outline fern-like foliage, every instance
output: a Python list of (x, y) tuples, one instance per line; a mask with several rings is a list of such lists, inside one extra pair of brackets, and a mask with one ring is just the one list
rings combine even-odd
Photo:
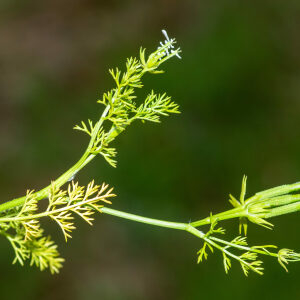
[[(179, 106), (171, 100), (171, 98), (165, 94), (157, 94), (153, 91), (147, 95), (144, 101), (140, 104), (136, 103), (135, 89), (143, 87), (142, 78), (146, 72), (155, 73), (161, 73), (162, 71), (158, 70), (159, 66), (166, 60), (178, 54), (180, 50), (175, 50), (171, 53), (166, 53), (167, 49), (174, 46), (175, 40), (170, 40), (147, 58), (146, 59), (145, 49), (141, 48), (139, 58), (128, 58), (126, 64), (126, 70), (123, 72), (117, 68), (108, 70), (117, 86), (104, 94), (98, 103), (104, 105), (105, 109), (99, 122), (95, 124), (90, 120), (86, 122), (82, 121), (80, 125), (76, 125), (74, 129), (84, 132), (92, 138), (89, 151), (93, 155), (101, 154), (111, 166), (116, 167), (116, 162), (115, 157), (117, 153), (115, 148), (109, 147), (109, 144), (135, 120), (160, 122), (160, 116), (167, 116), (172, 113), (179, 113)], [(109, 130), (104, 130), (104, 123), (110, 122)]]
[(245, 201), (246, 189), (246, 176), (244, 176), (242, 182), (241, 194), (239, 200), (231, 195), (229, 202), (233, 205), (234, 209), (219, 214), (213, 215), (201, 221), (191, 223), (192, 226), (197, 226), (205, 223), (210, 224), (210, 228), (206, 234), (199, 232), (196, 235), (204, 240), (204, 244), (198, 252), (198, 263), (208, 258), (208, 249), (213, 253), (215, 249), (221, 250), (225, 272), (228, 273), (232, 265), (232, 259), (239, 262), (245, 275), (248, 276), (250, 270), (262, 276), (263, 272), (262, 260), (258, 257), (265, 256), (276, 257), (281, 266), (287, 271), (287, 263), (294, 262), (300, 261), (300, 254), (285, 248), (275, 251), (278, 247), (274, 245), (248, 246), (246, 236), (239, 235), (229, 242), (214, 236), (218, 233), (225, 234), (225, 229), (216, 227), (220, 220), (229, 219), (237, 217), (240, 219), (240, 226), (239, 227), (240, 235), (244, 227), (244, 234), (247, 235), (247, 220), (265, 228), (272, 229), (273, 225), (265, 219), (270, 217), (274, 212), (284, 214), (291, 204), (297, 203), (299, 199), (299, 194), (289, 194), (299, 188), (299, 183), (292, 185), (277, 188), (260, 192)]
[(45, 213), (44, 214), (48, 216), (56, 222), (60, 227), (66, 240), (71, 237), (71, 232), (76, 228), (74, 224), (74, 215), (76, 214), (89, 224), (92, 225), (93, 219), (94, 221), (93, 215), (96, 211), (101, 212), (101, 208), (103, 207), (103, 203), (112, 204), (108, 199), (116, 195), (112, 194), (112, 189), (108, 189), (108, 185), (102, 184), (101, 186), (97, 185), (95, 185), (93, 181), (85, 187), (80, 186), (76, 183), (72, 182), (69, 186), (67, 191), (56, 190), (53, 184), (52, 192), (49, 196), (49, 204)]
[(44, 211), (39, 211), (37, 200), (33, 191), (28, 191), (24, 205), (12, 215), (0, 219), (0, 233), (7, 238), (14, 250), (15, 256), (13, 263), (19, 262), (22, 266), (25, 260), (30, 259), (30, 265), (36, 265), (41, 270), (48, 269), (53, 273), (57, 273), (62, 266), (64, 259), (60, 257), (57, 247), (50, 236), (44, 236), (44, 231), (40, 225), (40, 219), (44, 217), (49, 217), (57, 223), (63, 232), (66, 242), (68, 238), (71, 238), (72, 231), (76, 228), (74, 224), (74, 215), (77, 215), (92, 226), (94, 212), (100, 212), (104, 204), (111, 204), (109, 199), (115, 195), (112, 192), (112, 188), (108, 188), (108, 184), (95, 185), (93, 181), (84, 187), (72, 181), (69, 185), (67, 190), (57, 189), (53, 183), (48, 199), (49, 203), (47, 207)]
[[(14, 263), (18, 262), (22, 265), (28, 258), (31, 265), (35, 265), (42, 270), (49, 268), (52, 273), (58, 272), (64, 260), (60, 257), (55, 244), (49, 237), (45, 236), (39, 220), (43, 217), (48, 217), (57, 223), (61, 230), (66, 241), (71, 237), (72, 232), (75, 228), (74, 215), (78, 216), (92, 226), (93, 216), (96, 211), (101, 212), (104, 203), (110, 205), (110, 198), (114, 195), (106, 184), (95, 185), (93, 181), (85, 187), (80, 186), (72, 181), (77, 172), (97, 155), (100, 154), (111, 166), (116, 167), (116, 149), (110, 146), (111, 142), (135, 120), (159, 122), (161, 116), (167, 116), (171, 113), (178, 113), (178, 106), (165, 94), (160, 95), (152, 91), (144, 100), (137, 104), (135, 90), (143, 87), (142, 80), (143, 75), (147, 73), (163, 73), (158, 69), (162, 63), (174, 56), (179, 56), (180, 49), (174, 49), (175, 39), (168, 39), (147, 57), (145, 49), (140, 49), (139, 58), (132, 57), (127, 59), (124, 72), (117, 68), (109, 70), (116, 86), (104, 94), (98, 103), (104, 106), (104, 110), (98, 121), (89, 120), (73, 127), (87, 134), (90, 139), (87, 149), (80, 160), (69, 170), (41, 192), (27, 191), (26, 197), (19, 198), (21, 205), (13, 203), (12, 207), (0, 208), (0, 233), (8, 239), (14, 249), (15, 255)], [(48, 207), (43, 211), (39, 211), (38, 201), (48, 198)], [(69, 181), (71, 182), (66, 190), (62, 190), (60, 186)], [(165, 37), (167, 32), (163, 31)]]
[[(147, 56), (145, 49), (141, 48), (138, 58), (132, 57), (127, 59), (124, 72), (117, 68), (109, 70), (115, 84), (114, 88), (104, 94), (97, 102), (105, 108), (97, 121), (89, 120), (73, 127), (85, 133), (89, 139), (89, 143), (82, 157), (68, 170), (48, 186), (38, 192), (28, 191), (25, 196), (0, 204), (0, 234), (6, 237), (14, 250), (15, 256), (13, 262), (23, 264), (27, 260), (41, 270), (48, 269), (53, 273), (58, 273), (65, 259), (61, 258), (56, 245), (49, 236), (45, 235), (40, 223), (40, 218), (47, 217), (55, 222), (61, 230), (66, 241), (70, 238), (75, 227), (75, 216), (79, 217), (92, 226), (95, 212), (100, 212), (138, 222), (179, 230), (185, 230), (203, 241), (203, 245), (198, 252), (198, 264), (208, 258), (209, 253), (219, 252), (222, 256), (225, 272), (228, 273), (235, 261), (239, 263), (245, 275), (252, 271), (258, 274), (263, 274), (262, 257), (267, 256), (276, 258), (281, 266), (287, 271), (287, 263), (300, 261), (300, 254), (286, 248), (279, 250), (273, 245), (248, 246), (246, 237), (248, 226), (248, 221), (269, 229), (273, 229), (273, 224), (268, 221), (269, 218), (295, 212), (300, 210), (300, 194), (296, 194), (300, 189), (300, 183), (281, 186), (260, 192), (251, 197), (246, 199), (246, 186), (247, 176), (243, 177), (240, 197), (231, 196), (229, 201), (233, 208), (197, 221), (188, 223), (178, 223), (152, 219), (123, 212), (104, 206), (111, 203), (110, 198), (114, 196), (107, 184), (95, 185), (93, 181), (86, 186), (81, 186), (73, 181), (75, 175), (97, 155), (101, 155), (111, 166), (116, 167), (116, 150), (111, 144), (120, 133), (136, 120), (155, 122), (160, 122), (162, 116), (179, 113), (179, 106), (164, 93), (158, 94), (153, 91), (145, 95), (144, 100), (137, 100), (135, 91), (143, 87), (142, 78), (147, 73), (157, 74), (163, 72), (160, 68), (161, 64), (175, 56), (180, 58), (180, 48), (175, 49), (175, 39), (170, 39), (164, 29), (165, 42), (160, 42), (158, 49)], [(216, 237), (225, 234), (225, 229), (218, 226), (221, 221), (235, 218), (239, 218), (239, 236), (229, 240)], [(205, 233), (197, 229), (198, 226), (210, 225), (209, 230)], [(43, 200), (48, 201), (46, 208), (41, 210), (38, 201)], [(67, 189), (61, 188), (69, 181)]]

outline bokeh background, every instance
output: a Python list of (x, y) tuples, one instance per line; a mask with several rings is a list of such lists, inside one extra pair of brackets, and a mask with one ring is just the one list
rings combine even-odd
[[(183, 114), (164, 119), (162, 124), (134, 124), (115, 142), (118, 152), (118, 169), (111, 169), (102, 158), (96, 159), (81, 172), (77, 179), (84, 184), (93, 178), (98, 182), (104, 181), (113, 185), (118, 196), (113, 203), (114, 208), (151, 217), (177, 221), (195, 220), (228, 208), (228, 193), (239, 194), (242, 175), (248, 174), (248, 195), (267, 188), (300, 180), (300, 37), (300, 1), (238, 1), (230, 0), (208, 1), (196, 0), (128, 1), (114, 0), (106, 1), (78, 0), (68, 1), (52, 0), (36, 1), (0, 0), (0, 190), (1, 202), (23, 195), (27, 188), (40, 189), (61, 174), (79, 158), (87, 143), (86, 135), (72, 130), (73, 125), (88, 118), (97, 119), (102, 108), (96, 102), (103, 92), (111, 88), (113, 83), (108, 73), (110, 67), (123, 66), (126, 58), (137, 53), (141, 45), (152, 51), (162, 39), (161, 28), (167, 29), (171, 37), (176, 37), (183, 51), (181, 60), (174, 59), (163, 66), (166, 74), (146, 77), (144, 93), (154, 90), (160, 92), (167, 91), (180, 105)], [(208, 262), (196, 265), (196, 254), (201, 242), (185, 233), (151, 227), (107, 216), (100, 215), (92, 228), (79, 220), (72, 239), (65, 245), (62, 235), (49, 220), (44, 225), (58, 243), (61, 253), (67, 260), (60, 274), (54, 276), (28, 267), (12, 266), (13, 252), (5, 239), (0, 240), (0, 299), (112, 299), (232, 299), (282, 299), (288, 295), (290, 299), (300, 299), (299, 283), (300, 265), (291, 265), (288, 275), (273, 259), (266, 259), (264, 277), (252, 274), (246, 279), (235, 262), (229, 276), (224, 273), (221, 256), (217, 253), (209, 256)], [(274, 219), (275, 228), (273, 232), (251, 225), (249, 231), (250, 242), (254, 244), (273, 244), (299, 250), (299, 214)], [(237, 221), (225, 223), (229, 236), (237, 235)]]

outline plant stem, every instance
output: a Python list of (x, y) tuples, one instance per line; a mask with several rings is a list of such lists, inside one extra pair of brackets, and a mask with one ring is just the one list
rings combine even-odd
[(242, 207), (237, 207), (239, 208), (234, 208), (211, 216), (194, 222), (190, 223), (191, 226), (196, 227), (197, 227), (210, 224), (214, 221), (219, 221), (228, 219), (239, 218), (244, 216), (244, 208)]
[[(91, 154), (90, 155), (88, 149), (84, 154), (78, 161), (75, 165), (74, 165), (57, 179), (54, 183), (57, 188), (61, 187), (63, 185), (73, 176), (87, 164), (97, 155)], [(0, 205), (0, 212), (9, 209), (19, 206), (23, 205), (25, 201), (26, 197), (27, 196), (23, 196), (4, 203)], [(34, 194), (37, 200), (40, 200), (45, 198), (48, 197), (49, 192), (51, 188), (51, 184), (46, 187), (42, 189)]]
[[(102, 207), (100, 210), (102, 213), (133, 221), (137, 222), (151, 225), (161, 227), (172, 229), (181, 230), (189, 232), (198, 237), (203, 238), (205, 234), (203, 233), (192, 226), (189, 223), (173, 222), (150, 218), (145, 217), (113, 209), (106, 207)], [(78, 206), (78, 203), (77, 204), (65, 207), (51, 211), (47, 211), (34, 215), (27, 216), (21, 217), (8, 217), (0, 218), (0, 222), (8, 222), (23, 221), (42, 218), (54, 213), (58, 213), (69, 209)], [(94, 199), (90, 199), (84, 202), (88, 203)]]
[[(102, 114), (100, 118), (93, 129), (89, 143), (86, 150), (80, 159), (69, 169), (58, 178), (54, 181), (54, 185), (58, 188), (62, 186), (67, 182), (75, 175), (98, 154), (91, 151), (93, 147), (99, 131), (108, 114), (111, 107), (110, 105), (107, 105)], [(0, 205), (0, 212), (19, 206), (24, 205), (26, 198), (26, 196), (23, 196), (4, 203)], [(47, 197), (50, 191), (51, 187), (53, 183), (52, 183), (34, 194), (34, 195), (37, 200), (41, 200)], [(121, 133), (113, 124), (109, 132), (109, 138), (110, 136), (109, 142), (111, 142), (117, 135)], [(115, 90), (112, 103), (118, 95), (118, 94), (122, 89), (122, 87)], [(144, 72), (141, 73), (144, 74)]]
[[(59, 188), (67, 182), (94, 158), (97, 154), (91, 154), (91, 150), (94, 142), (101, 127), (105, 118), (109, 112), (110, 106), (108, 105), (103, 112), (100, 119), (96, 124), (92, 133), (90, 141), (86, 150), (80, 159), (69, 169), (58, 178), (54, 181), (54, 185)], [(26, 196), (24, 196), (4, 203), (0, 205), (0, 212), (9, 209), (19, 206), (23, 205), (25, 202)], [(37, 200), (41, 200), (47, 197), (50, 191), (52, 183), (34, 194)], [(111, 134), (114, 132), (112, 130)]]
[(186, 229), (189, 224), (185, 223), (173, 222), (166, 221), (150, 218), (145, 217), (133, 214), (120, 211), (106, 207), (102, 207), (104, 208), (101, 208), (101, 212), (105, 214), (112, 215), (117, 217), (126, 219), (146, 224), (148, 224), (156, 226), (168, 228), (182, 230), (186, 230)]
[(161, 227), (172, 229), (181, 230), (186, 231), (198, 237), (202, 238), (206, 235), (203, 232), (195, 228), (188, 223), (173, 222), (165, 221), (157, 219), (149, 218), (133, 214), (120, 211), (106, 207), (101, 208), (102, 213), (115, 216), (120, 218), (127, 219), (133, 221), (151, 225)]
[[(278, 253), (274, 253), (269, 251), (265, 252), (267, 251), (260, 250), (260, 248), (251, 247), (235, 244), (226, 241), (215, 237), (210, 237), (210, 239), (215, 241), (226, 245), (234, 248), (246, 251), (254, 252), (260, 254), (276, 257), (278, 257)], [(270, 248), (270, 246), (266, 245), (265, 248)], [(273, 247), (271, 248), (275, 248), (277, 247)]]

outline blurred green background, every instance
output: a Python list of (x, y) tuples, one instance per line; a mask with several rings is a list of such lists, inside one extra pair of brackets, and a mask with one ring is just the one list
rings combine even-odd
[[(151, 217), (177, 221), (195, 220), (228, 208), (228, 193), (239, 194), (242, 175), (248, 174), (248, 195), (267, 188), (300, 180), (300, 37), (300, 1), (237, 1), (231, 0), (209, 1), (197, 0), (173, 1), (169, 0), (157, 1), (118, 0), (104, 1), (81, 0), (65, 1), (54, 0), (36, 1), (0, 0), (0, 190), (1, 202), (23, 195), (27, 188), (40, 189), (58, 176), (74, 163), (84, 150), (87, 142), (86, 136), (72, 130), (73, 125), (88, 118), (97, 119), (102, 108), (95, 103), (102, 93), (112, 87), (113, 83), (108, 73), (110, 67), (123, 66), (126, 58), (137, 53), (141, 45), (152, 51), (163, 38), (160, 30), (166, 28), (171, 37), (176, 37), (183, 51), (181, 60), (174, 59), (163, 66), (165, 74), (146, 77), (143, 95), (153, 89), (158, 92), (167, 91), (180, 105), (183, 114), (164, 119), (162, 124), (134, 124), (114, 143), (118, 150), (118, 169), (112, 169), (99, 157), (84, 169), (76, 179), (85, 184), (93, 178), (98, 182), (104, 181), (115, 187), (118, 196), (113, 203), (113, 208)], [(299, 283), (300, 265), (291, 265), (288, 275), (273, 259), (266, 259), (264, 277), (252, 274), (246, 279), (238, 264), (234, 264), (229, 276), (224, 273), (221, 256), (217, 253), (210, 255), (207, 262), (196, 265), (196, 254), (201, 242), (185, 233), (151, 227), (103, 215), (97, 218), (93, 229), (79, 220), (72, 239), (65, 245), (62, 235), (52, 223), (46, 220), (44, 225), (58, 243), (60, 251), (67, 260), (61, 274), (53, 276), (29, 267), (12, 266), (13, 252), (5, 239), (0, 240), (0, 299), (203, 299), (263, 299), (300, 299)], [(250, 226), (249, 239), (252, 244), (272, 244), (300, 250), (300, 243), (296, 228), (299, 228), (299, 215), (292, 215), (273, 220), (276, 228), (272, 231)], [(237, 221), (224, 223), (230, 237), (237, 234)]]

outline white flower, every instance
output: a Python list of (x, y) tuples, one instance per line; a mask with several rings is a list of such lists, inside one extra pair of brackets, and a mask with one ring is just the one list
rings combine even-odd
[[(160, 47), (159, 45), (158, 50), (162, 50), (163, 51), (159, 51), (160, 56), (161, 55), (165, 55), (167, 56), (173, 53), (177, 53), (175, 54), (180, 60), (181, 58), (181, 57), (178, 53), (178, 49), (176, 50), (174, 50), (174, 46), (173, 44), (175, 43), (175, 39), (170, 39), (166, 31), (166, 30), (163, 29), (162, 32), (166, 39), (164, 42), (160, 42)], [(167, 47), (165, 46), (168, 44), (169, 44)]]

